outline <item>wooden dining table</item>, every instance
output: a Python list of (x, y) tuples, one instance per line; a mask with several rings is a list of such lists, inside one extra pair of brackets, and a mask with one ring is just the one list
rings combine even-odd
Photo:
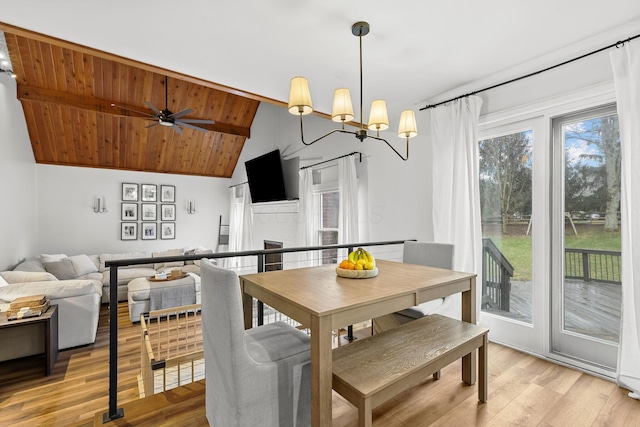
[[(245, 328), (252, 328), (253, 297), (306, 326), (311, 330), (311, 346), (312, 426), (330, 426), (332, 422), (332, 331), (347, 326), (401, 310), (421, 303), (461, 292), (462, 296), (461, 320), (476, 324), (476, 274), (377, 259), (378, 276), (365, 279), (350, 279), (336, 276), (336, 265), (331, 265), (264, 272), (239, 276), (243, 297)], [(476, 377), (476, 357), (474, 352), (462, 359), (462, 380), (468, 384), (474, 384)]]

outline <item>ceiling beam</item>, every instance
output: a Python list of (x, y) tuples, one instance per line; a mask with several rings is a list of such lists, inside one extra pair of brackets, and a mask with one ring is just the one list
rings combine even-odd
[[(112, 115), (116, 116), (129, 117), (141, 119), (153, 119), (153, 115), (141, 112), (141, 107), (118, 103), (114, 105), (111, 101), (105, 100), (46, 89), (27, 86), (19, 84), (17, 86), (17, 98), (22, 101), (28, 101), (54, 104)], [(250, 128), (219, 122), (213, 124), (197, 124), (196, 126), (203, 128), (209, 131), (250, 138)], [(183, 119), (191, 118), (195, 120), (195, 117), (184, 117)]]

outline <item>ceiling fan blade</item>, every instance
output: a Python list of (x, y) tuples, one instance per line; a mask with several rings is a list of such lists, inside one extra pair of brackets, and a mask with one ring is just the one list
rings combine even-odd
[(148, 128), (159, 125), (159, 122), (157, 121), (155, 122), (154, 122), (144, 127), (147, 128)]
[(160, 114), (160, 110), (157, 109), (154, 105), (149, 102), (145, 101), (145, 104), (152, 110), (153, 110), (156, 115), (158, 115)]
[(186, 118), (188, 119), (183, 119), (179, 120), (180, 122), (185, 123), (191, 123), (210, 124), (215, 124), (215, 121), (211, 120), (199, 119), (190, 119)]
[(181, 128), (179, 126), (175, 125), (171, 127), (179, 134), (182, 134), (183, 132)]
[(206, 132), (209, 130), (202, 128), (178, 120), (176, 123), (177, 126), (183, 126), (192, 129), (204, 132)]
[(186, 109), (181, 111), (170, 115), (169, 117), (174, 118), (174, 119), (177, 118), (184, 116), (192, 112), (194, 110), (190, 109)]

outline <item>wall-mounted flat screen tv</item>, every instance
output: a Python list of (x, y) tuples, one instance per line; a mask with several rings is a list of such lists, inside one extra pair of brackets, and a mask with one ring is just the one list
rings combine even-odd
[(285, 185), (280, 151), (278, 149), (245, 162), (246, 173), (251, 196), (252, 203), (257, 203), (275, 201), (287, 200), (287, 195)]

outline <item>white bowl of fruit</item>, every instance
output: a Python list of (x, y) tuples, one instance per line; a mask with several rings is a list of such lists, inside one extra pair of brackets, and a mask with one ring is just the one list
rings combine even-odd
[(367, 251), (362, 248), (358, 248), (358, 249), (350, 253), (347, 259), (343, 260), (336, 268), (336, 274), (341, 277), (350, 278), (369, 278), (377, 276), (378, 272), (374, 257)]

